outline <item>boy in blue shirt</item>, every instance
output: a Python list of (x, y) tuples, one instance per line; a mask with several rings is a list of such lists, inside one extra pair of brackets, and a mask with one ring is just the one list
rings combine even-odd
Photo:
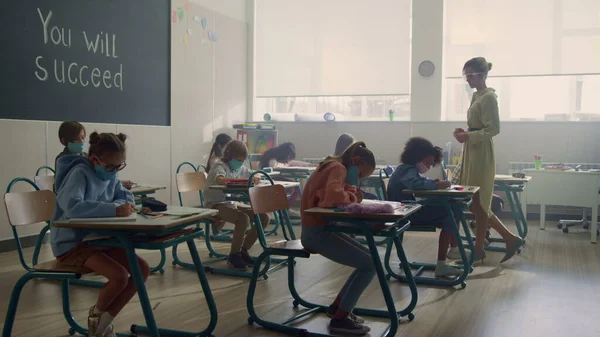
[[(433, 190), (451, 187), (450, 181), (433, 180), (422, 175), (428, 171), (431, 167), (440, 164), (443, 158), (442, 148), (436, 147), (428, 140), (420, 137), (413, 137), (408, 140), (401, 156), (401, 162), (392, 175), (388, 185), (388, 200), (401, 202), (415, 199), (413, 195), (404, 193), (403, 190)], [(438, 254), (435, 272), (435, 277), (453, 277), (461, 274), (463, 270), (446, 264), (446, 258), (459, 259), (460, 257), (454, 232), (454, 224), (448, 211), (443, 206), (427, 205), (410, 217), (411, 224), (418, 225), (435, 225), (442, 229), (439, 238)], [(457, 222), (462, 218), (462, 210), (460, 205), (452, 205), (452, 209)]]

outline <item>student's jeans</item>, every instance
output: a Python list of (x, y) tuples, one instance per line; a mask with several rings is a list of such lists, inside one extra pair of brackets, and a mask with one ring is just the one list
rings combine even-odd
[(304, 247), (340, 264), (355, 268), (354, 270), (340, 291), (339, 296), (341, 300), (339, 306), (342, 311), (351, 312), (356, 305), (361, 295), (374, 277), (376, 273), (373, 261), (370, 253), (368, 249), (346, 234), (326, 232), (324, 226), (303, 226), (302, 231), (301, 240)]

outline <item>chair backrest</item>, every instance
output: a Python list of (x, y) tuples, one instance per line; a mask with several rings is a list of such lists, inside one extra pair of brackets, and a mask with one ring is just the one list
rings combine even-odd
[(53, 190), (53, 189), (55, 178), (52, 174), (47, 176), (35, 176), (34, 179), (35, 184), (39, 187), (40, 190)]
[(280, 210), (286, 210), (289, 208), (289, 204), (285, 189), (282, 185), (268, 185), (266, 186), (257, 186), (249, 189), (249, 195), (252, 208), (255, 213), (268, 213)]
[(43, 190), (39, 191), (19, 192), (10, 192), (5, 194), (4, 200), (9, 222), (11, 226), (23, 226), (43, 222), (47, 222), (51, 220), (53, 215), (56, 203), (56, 198), (54, 193), (50, 190)]
[(185, 172), (181, 173), (176, 173), (176, 179), (177, 189), (179, 193), (188, 192), (203, 191), (205, 187), (207, 177), (205, 172)]
[(49, 176), (48, 171), (52, 172), (52, 175), (55, 175), (55, 170), (53, 168), (43, 165), (45, 166), (40, 166), (36, 171), (35, 176), (39, 176), (41, 171), (44, 170), (45, 170), (47, 176), (48, 174)]

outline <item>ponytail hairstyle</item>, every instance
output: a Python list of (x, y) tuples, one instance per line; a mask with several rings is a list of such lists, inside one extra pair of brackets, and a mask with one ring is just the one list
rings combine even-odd
[(486, 76), (487, 76), (488, 72), (492, 69), (492, 63), (487, 61), (484, 57), (476, 57), (469, 60), (464, 64), (463, 69), (463, 70), (467, 68), (472, 68), (475, 72), (480, 73)]
[(233, 139), (230, 136), (224, 133), (220, 133), (222, 134), (217, 135), (210, 151), (206, 166), (206, 172), (209, 172), (211, 164), (211, 158), (214, 156), (218, 158), (222, 158), (222, 154), (218, 152), (219, 146), (223, 147), (224, 150), (225, 146)]
[(355, 142), (355, 138), (350, 134), (344, 133), (339, 136), (339, 137), (336, 143), (334, 154), (336, 156), (341, 156), (346, 149), (353, 143)]
[(248, 150), (246, 145), (244, 142), (237, 140), (232, 140), (226, 145), (223, 156), (221, 159), (224, 163), (229, 163), (233, 159), (241, 157), (244, 157), (244, 161), (248, 156)]
[(89, 137), (89, 156), (93, 156), (100, 157), (107, 155), (125, 153), (126, 149), (125, 141), (128, 137), (126, 135), (121, 133), (117, 134), (111, 133), (104, 133), (92, 132)]
[(328, 164), (332, 162), (339, 162), (347, 168), (352, 165), (352, 159), (358, 156), (362, 162), (371, 167), (376, 168), (376, 163), (375, 158), (373, 152), (369, 150), (364, 142), (360, 141), (351, 144), (341, 155), (337, 156), (329, 156), (318, 165), (317, 171), (321, 170), (321, 168)]

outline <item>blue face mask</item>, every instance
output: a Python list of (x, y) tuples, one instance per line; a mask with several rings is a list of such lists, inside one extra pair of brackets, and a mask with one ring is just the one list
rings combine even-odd
[(348, 185), (351, 185), (357, 187), (359, 186), (359, 167), (355, 165), (347, 168), (347, 175), (345, 181)]
[(76, 143), (68, 142), (67, 147), (71, 152), (76, 153), (80, 153), (84, 152), (84, 149), (85, 143)]
[(116, 176), (117, 172), (112, 172), (107, 170), (103, 167), (99, 165), (97, 165), (94, 167), (96, 175), (100, 180), (107, 181), (114, 179)]
[(229, 163), (229, 167), (234, 171), (235, 171), (241, 168), (243, 164), (243, 162), (239, 160), (235, 159), (231, 159)]

